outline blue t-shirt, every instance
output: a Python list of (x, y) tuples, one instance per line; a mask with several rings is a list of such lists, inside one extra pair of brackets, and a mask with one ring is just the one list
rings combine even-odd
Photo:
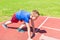
[(26, 11), (22, 10), (21, 10), (17, 12), (16, 13), (16, 17), (18, 20), (22, 20), (27, 23), (29, 23), (30, 15), (30, 13)]

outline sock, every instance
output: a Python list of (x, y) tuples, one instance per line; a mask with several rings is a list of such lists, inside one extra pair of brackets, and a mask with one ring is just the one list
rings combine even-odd
[(10, 22), (12, 21), (9, 21), (5, 22), (5, 25), (12, 23)]

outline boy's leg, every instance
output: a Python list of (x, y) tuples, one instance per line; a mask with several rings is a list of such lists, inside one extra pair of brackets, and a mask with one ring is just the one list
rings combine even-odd
[(3, 24), (1, 25), (5, 28), (8, 28), (8, 26), (6, 25), (11, 24), (11, 21), (8, 21)]
[(17, 30), (21, 32), (21, 31), (24, 32), (24, 30), (20, 30), (25, 26), (25, 24), (21, 24), (19, 28)]
[(22, 24), (22, 26), (21, 24), (19, 28), (21, 29), (24, 25), (25, 27), (25, 24)]
[(17, 23), (19, 21), (16, 17), (16, 14), (14, 14), (11, 20), (6, 22), (2, 25), (4, 28), (8, 28), (7, 25), (13, 23)]

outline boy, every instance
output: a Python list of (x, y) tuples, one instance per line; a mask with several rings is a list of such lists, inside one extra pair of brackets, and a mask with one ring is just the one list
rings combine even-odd
[(32, 20), (36, 20), (38, 18), (39, 14), (40, 13), (36, 10), (34, 10), (30, 13), (23, 10), (21, 10), (15, 13), (10, 21), (8, 21), (2, 25), (3, 27), (8, 28), (7, 25), (13, 23), (17, 23), (19, 21), (24, 21), (24, 22), (18, 29), (19, 32), (23, 26), (26, 26), (28, 31), (28, 40), (32, 40), (31, 37), (30, 31), (29, 20), (31, 19)]

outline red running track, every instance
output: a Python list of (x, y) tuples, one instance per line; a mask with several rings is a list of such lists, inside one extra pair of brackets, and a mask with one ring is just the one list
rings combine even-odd
[[(44, 34), (38, 33), (35, 35), (35, 37), (33, 38), (33, 40), (60, 40), (60, 19), (57, 18), (50, 18), (48, 17), (48, 19), (46, 20), (47, 17), (42, 17), (41, 15), (35, 22), (35, 28), (38, 28), (39, 26), (42, 26), (40, 27), (41, 30), (46, 30), (48, 32)], [(8, 28), (8, 29), (5, 29), (2, 26), (3, 23), (0, 23), (0, 40), (27, 40), (28, 39), (27, 31), (26, 32), (18, 32), (16, 29), (10, 29)], [(10, 26), (10, 27), (19, 27), (19, 25), (21, 24), (21, 22), (18, 23), (14, 23), (7, 26)], [(45, 20), (46, 20), (46, 21)], [(45, 21), (45, 22), (44, 22)]]

